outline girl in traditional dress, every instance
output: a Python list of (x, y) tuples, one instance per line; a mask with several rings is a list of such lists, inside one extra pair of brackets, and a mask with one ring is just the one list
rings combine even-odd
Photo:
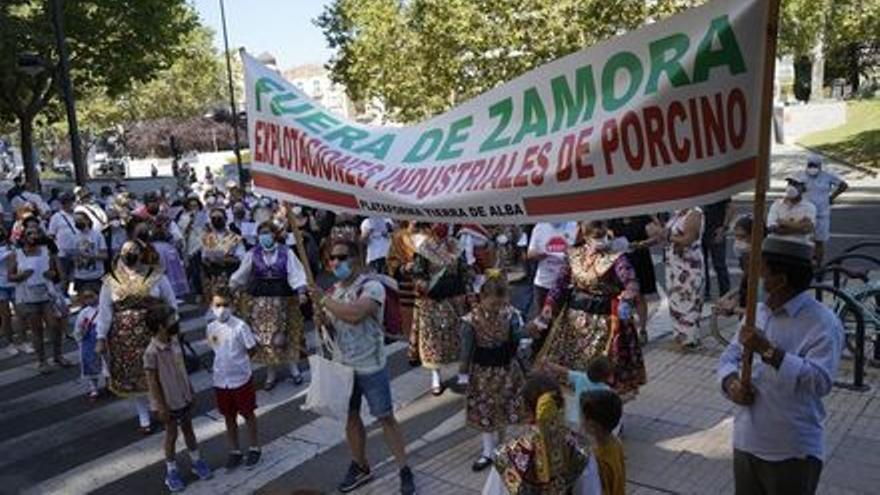
[(559, 314), (541, 351), (539, 358), (578, 371), (586, 371), (593, 358), (606, 354), (615, 367), (611, 385), (621, 394), (634, 394), (647, 380), (638, 334), (632, 314), (639, 289), (634, 270), (623, 253), (611, 251), (606, 222), (593, 221), (580, 225), (584, 242), (569, 251), (568, 262), (548, 295), (540, 319), (549, 322), (555, 313)]
[(701, 244), (704, 226), (704, 217), (700, 208), (690, 208), (675, 212), (668, 222), (665, 233), (667, 266), (666, 271), (669, 308), (676, 340), (684, 350), (693, 350), (699, 346), (699, 320), (702, 312), (703, 302), (704, 260)]
[(306, 281), (304, 271), (300, 261), (290, 248), (281, 243), (279, 232), (274, 223), (265, 222), (258, 227), (258, 245), (245, 255), (238, 269), (230, 276), (230, 287), (234, 290), (245, 290), (249, 296), (249, 309), (243, 313), (259, 345), (254, 361), (267, 366), (267, 377), (264, 387), (268, 392), (276, 385), (276, 369), (287, 364), (295, 385), (301, 384), (303, 379), (298, 366), (300, 355), (300, 344), (303, 328), (303, 320), (299, 307), (300, 303), (305, 300)]
[[(205, 301), (210, 301), (219, 287), (228, 287), (230, 277), (239, 266), (246, 253), (242, 238), (230, 230), (226, 224), (226, 211), (220, 207), (213, 207), (210, 212), (210, 228), (206, 228), (201, 240), (202, 274), (203, 296)], [(234, 300), (231, 305), (239, 312), (243, 309), (239, 304), (239, 300)]]
[(517, 359), (517, 352), (524, 327), (521, 315), (510, 305), (508, 288), (505, 276), (500, 270), (494, 269), (486, 272), (486, 279), (481, 287), (479, 304), (469, 313), (462, 318), (462, 352), (459, 385), (467, 385), (467, 424), (482, 432), (482, 455), (471, 465), (474, 472), (482, 471), (492, 464), (492, 457), (499, 441), (503, 441), (506, 426), (518, 424), (525, 420), (521, 392), (525, 377)]
[(529, 426), (524, 434), (502, 446), (497, 452), (494, 462), (494, 467), (482, 491), (483, 495), (596, 495), (602, 494), (596, 461), (581, 446), (575, 434), (565, 426), (563, 414), (563, 400), (559, 386), (553, 378), (543, 375), (534, 375), (526, 382), (522, 394), (529, 417)]
[[(392, 276), (398, 283), (401, 309), (401, 320), (402, 334), (412, 341), (413, 329), (413, 316), (415, 301), (415, 293), (412, 272), (415, 249), (412, 236), (414, 232), (415, 222), (403, 221), (399, 224), (399, 228), (392, 233), (391, 242), (387, 259), (387, 265), (388, 275)], [(413, 351), (408, 358), (417, 363), (418, 357), (417, 346), (410, 346)]]
[(168, 305), (176, 314), (177, 308), (176, 297), (169, 281), (160, 268), (153, 263), (148, 249), (139, 241), (127, 241), (123, 246), (114, 270), (105, 276), (99, 297), (99, 304), (96, 328), (97, 339), (96, 352), (101, 353), (107, 350), (110, 379), (107, 386), (114, 394), (132, 399), (138, 414), (141, 433), (147, 434), (151, 433), (146, 377), (143, 368), (142, 356), (152, 337), (146, 325), (146, 317), (150, 310), (162, 304)]
[(470, 285), (467, 271), (458, 242), (449, 235), (449, 226), (445, 224), (435, 224), (431, 229), (431, 234), (416, 246), (413, 270), (417, 296), (414, 318), (414, 330), (417, 334), (418, 357), (423, 367), (430, 370), (432, 375), (431, 388), (432, 394), (436, 396), (442, 395), (444, 389), (439, 368), (443, 365), (455, 362), (459, 356), (459, 317), (463, 313), (464, 297)]

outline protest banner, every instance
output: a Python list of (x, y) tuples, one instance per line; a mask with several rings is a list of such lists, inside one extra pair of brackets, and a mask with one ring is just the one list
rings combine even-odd
[(308, 206), (368, 215), (457, 223), (503, 224), (628, 216), (709, 203), (753, 187), (758, 161), (762, 111), (769, 102), (763, 98), (766, 79), (774, 76), (766, 71), (768, 0), (717, 0), (553, 61), (420, 124), (398, 127), (370, 127), (333, 115), (277, 73), (243, 52), (252, 174), (256, 191)]

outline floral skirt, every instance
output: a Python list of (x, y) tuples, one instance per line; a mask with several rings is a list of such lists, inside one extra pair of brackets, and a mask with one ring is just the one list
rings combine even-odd
[[(258, 350), (254, 358), (255, 363), (275, 366), (298, 361), (300, 357), (303, 322), (297, 297), (249, 297), (249, 311), (244, 313), (258, 344)], [(284, 351), (280, 351), (272, 345), (273, 336), (277, 330), (286, 331), (288, 345)]]
[(619, 395), (638, 393), (639, 387), (647, 383), (647, 375), (637, 329), (633, 320), (629, 321), (620, 323), (613, 334), (608, 351), (608, 358), (612, 362), (614, 371), (612, 378), (611, 385)]
[(413, 322), (414, 344), (418, 350), (418, 356), (423, 366), (430, 369), (436, 369), (445, 364), (457, 362), (459, 358), (460, 339), (459, 330), (459, 322), (461, 311), (451, 299), (436, 301), (425, 297), (417, 299), (414, 312)]
[(470, 370), (470, 378), (466, 401), (466, 415), (468, 425), (478, 430), (486, 432), (495, 432), (506, 426), (520, 424), (525, 421), (525, 408), (521, 393), (524, 382), (524, 374), (518, 362), (514, 359), (507, 367), (491, 367), (472, 364)]
[(115, 394), (123, 397), (144, 394), (148, 392), (145, 373), (143, 369), (143, 355), (151, 339), (150, 333), (146, 326), (147, 309), (128, 309), (114, 312), (112, 327), (108, 337), (107, 344), (109, 359), (108, 365), (110, 376), (108, 384), (108, 388)]
[(680, 256), (670, 249), (666, 252), (668, 261), (666, 270), (668, 295), (670, 315), (673, 322), (673, 329), (676, 334), (684, 336), (691, 340), (698, 338), (699, 321), (703, 306), (704, 260), (700, 250), (686, 251), (684, 256)]

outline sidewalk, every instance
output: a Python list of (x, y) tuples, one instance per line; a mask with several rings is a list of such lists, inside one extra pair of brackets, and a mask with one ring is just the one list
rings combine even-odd
[[(733, 405), (721, 397), (715, 379), (715, 366), (722, 347), (708, 340), (705, 351), (693, 354), (682, 354), (674, 350), (668, 337), (661, 337), (647, 346), (645, 354), (649, 380), (637, 399), (625, 406), (623, 439), (627, 458), (627, 494), (681, 493), (686, 494), (733, 494), (731, 437)], [(875, 494), (880, 481), (880, 390), (877, 369), (869, 369), (867, 381), (874, 386), (869, 392), (858, 393), (836, 388), (825, 401), (828, 414), (826, 426), (826, 444), (828, 453), (819, 494)], [(475, 432), (465, 426), (463, 411), (408, 446), (421, 495), (478, 495), (487, 475), (471, 473), (470, 465), (480, 450), (479, 438)], [(396, 493), (398, 481), (395, 468), (387, 463), (376, 470), (380, 479), (356, 493), (370, 495)], [(668, 333), (670, 323), (667, 312), (660, 310), (650, 322), (652, 339)], [(845, 380), (850, 364), (845, 361), (840, 379)]]
[[(849, 184), (850, 188), (840, 199), (844, 202), (871, 202), (880, 200), (880, 173), (870, 174), (865, 171), (853, 168), (823, 155), (824, 162), (823, 169), (836, 174)], [(781, 197), (786, 184), (784, 179), (790, 174), (794, 175), (804, 171), (809, 157), (814, 152), (794, 144), (783, 145), (774, 143), (771, 153), (771, 180), (768, 196), (772, 198)], [(736, 196), (739, 200), (751, 200), (753, 196), (753, 191), (746, 191)]]

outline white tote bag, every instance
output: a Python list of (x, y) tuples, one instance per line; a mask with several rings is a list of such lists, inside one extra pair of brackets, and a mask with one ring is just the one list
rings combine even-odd
[[(319, 415), (331, 417), (340, 420), (347, 420), (350, 400), (354, 383), (354, 372), (352, 368), (341, 363), (341, 352), (335, 341), (327, 335), (326, 330), (320, 329), (319, 336), (322, 341), (319, 353), (309, 356), (311, 379), (305, 402), (301, 409), (307, 410)], [(331, 355), (329, 359), (323, 356), (328, 349)]]

